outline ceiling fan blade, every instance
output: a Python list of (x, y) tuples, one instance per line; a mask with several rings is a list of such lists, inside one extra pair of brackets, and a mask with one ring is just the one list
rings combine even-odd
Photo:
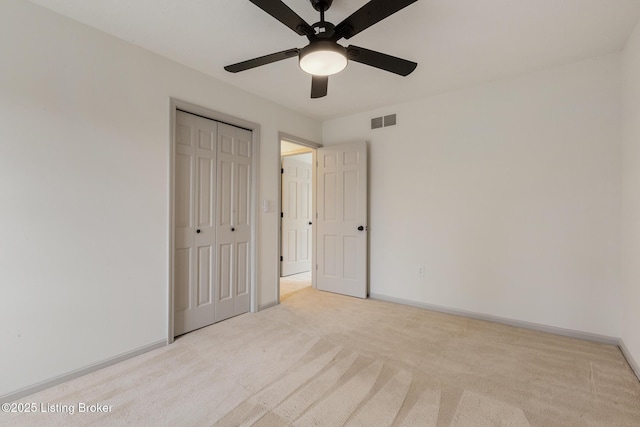
[(238, 63), (230, 65), (224, 67), (225, 70), (230, 72), (235, 73), (268, 64), (289, 58), (294, 57), (299, 55), (299, 49), (295, 48), (271, 54), (248, 60)]
[(315, 33), (312, 27), (290, 8), (280, 0), (249, 0), (254, 4), (273, 17), (300, 35), (311, 35)]
[(319, 98), (323, 97), (327, 95), (328, 83), (328, 76), (312, 76), (311, 98)]
[(371, 66), (397, 74), (402, 76), (406, 76), (413, 72), (417, 66), (417, 63), (393, 56), (352, 45), (347, 47), (347, 53), (349, 60), (350, 60)]
[(347, 39), (352, 37), (362, 31), (417, 1), (418, 0), (371, 0), (366, 4), (335, 27), (336, 34)]

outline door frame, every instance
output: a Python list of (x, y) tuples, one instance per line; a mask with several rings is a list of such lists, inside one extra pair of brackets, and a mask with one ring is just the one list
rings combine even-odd
[(258, 311), (257, 297), (258, 257), (257, 253), (258, 243), (258, 190), (260, 125), (246, 120), (171, 97), (169, 111), (170, 116), (169, 161), (168, 167), (169, 173), (169, 228), (168, 238), (169, 242), (168, 263), (168, 317), (167, 344), (174, 343), (174, 299), (175, 289), (174, 281), (175, 221), (174, 149), (176, 141), (176, 112), (179, 110), (208, 119), (246, 129), (252, 131), (252, 152), (251, 201), (252, 205), (250, 222), (251, 226), (251, 234), (250, 263), (251, 267), (250, 282), (250, 312)]
[[(281, 141), (285, 141), (310, 148), (312, 149), (312, 213), (313, 221), (315, 224), (316, 202), (316, 185), (317, 163), (316, 150), (324, 145), (282, 132), (279, 132), (278, 146), (277, 169), (280, 183), (277, 187), (277, 194), (278, 212), (281, 212), (282, 190), (282, 183), (281, 174), (282, 162)], [(279, 221), (276, 257), (277, 272), (276, 293), (276, 304), (280, 304), (280, 282), (281, 268), (280, 259), (282, 247), (282, 222), (280, 216)], [(316, 288), (316, 249), (316, 227), (312, 227), (312, 255), (311, 259), (312, 283), (312, 287)]]

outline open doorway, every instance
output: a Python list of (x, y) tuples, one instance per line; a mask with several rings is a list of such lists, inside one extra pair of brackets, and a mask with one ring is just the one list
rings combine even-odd
[[(311, 150), (312, 155), (311, 172), (312, 179), (311, 186), (311, 225), (310, 241), (304, 241), (310, 246), (311, 264), (311, 286), (316, 289), (361, 298), (368, 298), (368, 178), (367, 141), (356, 141), (323, 147), (318, 144), (301, 142), (297, 139), (286, 136), (280, 133), (280, 140), (285, 142), (279, 148), (284, 155), (279, 157), (279, 168), (282, 175), (287, 175), (287, 170), (281, 166), (287, 158)], [(280, 303), (282, 277), (292, 279), (282, 267), (285, 255), (302, 246), (295, 233), (288, 234), (282, 222), (278, 234), (278, 250), (275, 254), (279, 256), (277, 282), (277, 303)], [(283, 210), (294, 203), (285, 199), (288, 190), (286, 181), (279, 188), (278, 202)], [(305, 287), (301, 282), (306, 279), (301, 278), (294, 283), (282, 283), (295, 287), (294, 294), (309, 286), (308, 280)], [(292, 200), (300, 198), (297, 191), (291, 190)], [(288, 215), (281, 211), (281, 220)], [(296, 212), (302, 208), (295, 207)]]
[(283, 301), (295, 293), (313, 285), (314, 272), (312, 267), (315, 263), (313, 258), (314, 236), (313, 222), (315, 217), (314, 203), (315, 185), (314, 181), (315, 171), (315, 150), (319, 145), (291, 137), (281, 136), (280, 153), (281, 185), (279, 202), (281, 211), (280, 232), (280, 256), (278, 301)]

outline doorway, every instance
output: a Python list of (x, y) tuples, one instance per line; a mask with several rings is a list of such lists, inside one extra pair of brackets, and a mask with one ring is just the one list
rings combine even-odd
[(295, 293), (305, 288), (313, 286), (315, 273), (314, 268), (314, 230), (313, 226), (315, 199), (315, 150), (321, 145), (290, 136), (281, 134), (280, 143), (280, 167), (281, 177), (280, 194), (278, 202), (280, 207), (279, 251), (280, 257), (279, 269), (278, 298), (279, 303)]
[[(323, 147), (318, 144), (300, 142), (294, 138), (281, 135), (281, 150), (291, 147), (291, 155), (298, 154), (295, 150), (312, 148), (311, 189), (312, 195), (311, 246), (311, 283), (303, 277), (297, 277), (293, 287), (304, 287), (311, 286), (316, 289), (361, 298), (368, 298), (368, 158), (367, 141), (356, 141)], [(281, 220), (278, 242), (278, 254), (280, 258), (278, 265), (277, 305), (281, 302), (281, 289), (291, 284), (283, 281), (293, 277), (282, 274), (283, 270), (281, 265), (284, 261), (283, 246), (290, 243), (295, 247), (298, 241), (284, 234)], [(283, 207), (286, 203), (283, 196), (284, 191), (280, 188), (278, 200)], [(281, 162), (279, 166), (281, 174), (286, 174)], [(281, 211), (281, 219), (286, 215)]]

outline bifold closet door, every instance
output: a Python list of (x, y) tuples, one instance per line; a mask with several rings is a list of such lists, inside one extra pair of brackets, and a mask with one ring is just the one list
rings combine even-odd
[(178, 335), (215, 323), (215, 304), (216, 238), (215, 219), (217, 192), (217, 188), (215, 184), (218, 126), (217, 122), (178, 111), (176, 115), (176, 134), (174, 160), (175, 211), (174, 296), (174, 335)]
[(218, 321), (250, 311), (250, 294), (251, 200), (251, 169), (252, 137), (251, 131), (220, 123), (218, 127), (217, 162), (217, 172), (218, 206), (216, 218), (216, 236), (218, 273), (217, 278), (218, 288), (215, 300), (215, 320)]

